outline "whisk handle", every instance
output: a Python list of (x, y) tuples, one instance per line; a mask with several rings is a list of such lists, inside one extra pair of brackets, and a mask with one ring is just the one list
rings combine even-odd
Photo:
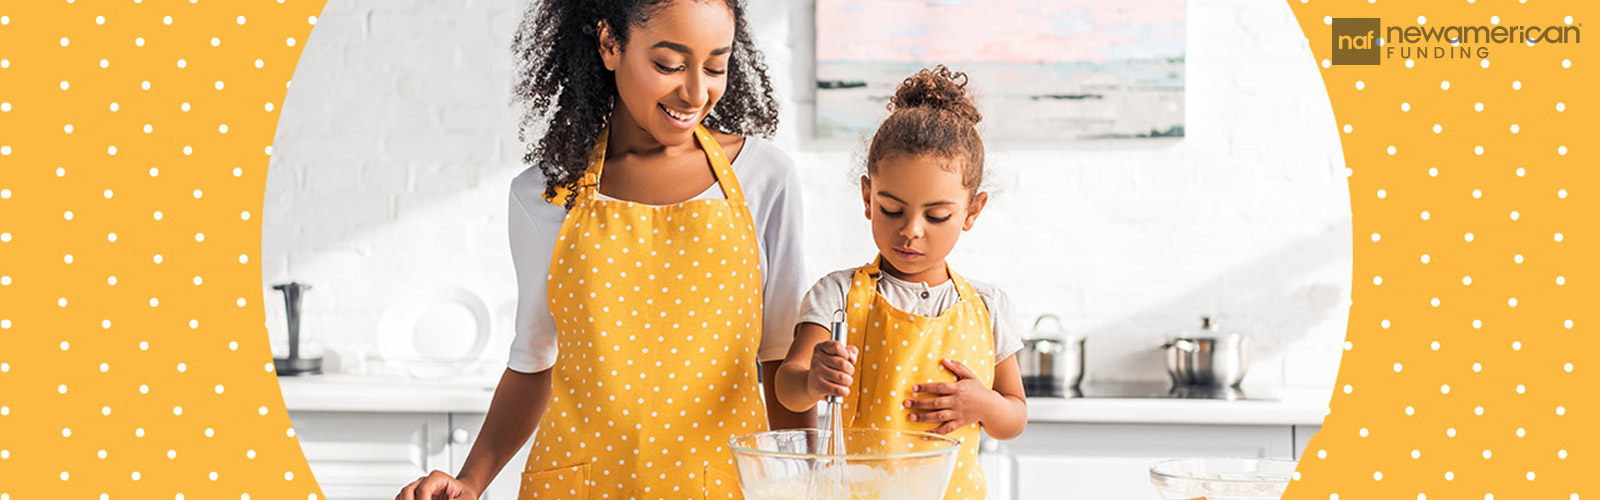
[[(845, 321), (834, 321), (831, 326), (830, 337), (831, 341), (843, 343), (846, 342), (846, 332), (847, 327)], [(842, 398), (830, 395), (825, 397), (826, 402), (836, 405), (842, 403)]]

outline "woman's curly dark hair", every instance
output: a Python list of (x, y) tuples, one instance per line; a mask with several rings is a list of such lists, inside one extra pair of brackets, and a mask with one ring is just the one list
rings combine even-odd
[[(599, 54), (598, 22), (605, 21), (617, 42), (625, 47), (632, 27), (641, 26), (653, 14), (675, 1), (717, 1), (713, 0), (542, 0), (526, 9), (512, 44), (517, 72), (513, 92), (515, 102), (522, 105), (518, 136), (526, 146), (523, 163), (537, 166), (544, 175), (546, 199), (554, 199), (559, 189), (575, 192), (590, 159), (599, 133), (605, 126), (615, 104), (617, 90), (613, 73), (605, 68)], [(727, 90), (703, 122), (707, 127), (731, 134), (769, 136), (777, 130), (778, 108), (766, 66), (748, 31), (743, 0), (723, 0), (734, 14), (735, 30), (727, 75)], [(536, 143), (529, 136), (539, 131), (541, 123), (549, 125)]]

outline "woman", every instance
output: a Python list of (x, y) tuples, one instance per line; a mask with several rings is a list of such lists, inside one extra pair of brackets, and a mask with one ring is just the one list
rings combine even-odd
[(517, 100), (528, 105), (521, 128), (524, 140), (542, 121), (549, 127), (524, 159), (531, 166), (512, 182), (510, 232), (519, 285), (517, 324), (509, 365), (496, 390), (485, 423), (458, 477), (437, 471), (406, 486), (396, 499), (476, 498), (538, 426), (518, 498), (728, 498), (738, 496), (727, 441), (738, 433), (810, 425), (811, 415), (790, 413), (777, 403), (771, 386), (758, 390), (758, 370), (769, 381), (789, 348), (801, 289), (799, 184), (790, 159), (759, 136), (776, 130), (777, 110), (765, 69), (745, 27), (742, 2), (735, 0), (550, 0), (527, 12), (513, 46), (520, 62)]

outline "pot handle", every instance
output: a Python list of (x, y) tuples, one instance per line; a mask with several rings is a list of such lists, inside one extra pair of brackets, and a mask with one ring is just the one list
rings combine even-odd
[(1047, 320), (1053, 321), (1055, 323), (1056, 327), (1055, 331), (1059, 333), (1065, 333), (1065, 329), (1063, 324), (1058, 316), (1053, 314), (1044, 314), (1039, 316), (1033, 326), (1032, 330), (1035, 332), (1040, 332), (1040, 326)]

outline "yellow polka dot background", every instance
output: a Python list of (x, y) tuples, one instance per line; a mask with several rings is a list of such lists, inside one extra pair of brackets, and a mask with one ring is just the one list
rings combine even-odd
[(321, 495), (294, 436), (272, 368), (261, 304), (260, 213), (272, 137), (293, 68), (323, 2), (308, 0), (28, 0), (0, 2), (0, 500), (63, 499), (319, 499)]
[(1332, 65), (1332, 18), (1380, 18), (1383, 26), (1581, 26), (1596, 10), (1595, 2), (1533, 0), (1370, 1), (1290, 0), (1321, 71), (1335, 113), (1348, 169), (1354, 224), (1353, 304), (1341, 369), (1324, 426), (1301, 457), (1298, 477), (1284, 498), (1309, 500), (1396, 499), (1600, 499), (1592, 478), (1599, 463), (1595, 427), (1600, 409), (1594, 396), (1600, 361), (1595, 355), (1597, 237), (1596, 102), (1600, 39), (1580, 39), (1579, 43), (1490, 44), (1487, 59), (1388, 58), (1375, 66)]
[[(0, 500), (47, 498), (226, 499), (320, 499), (283, 407), (262, 322), (259, 215), (272, 137), (289, 78), (323, 2), (314, 0), (22, 0), (0, 3)], [(1331, 18), (1378, 17), (1385, 24), (1579, 26), (1598, 8), (1592, 2), (1537, 0), (1405, 2), (1390, 0), (1289, 0), (1325, 79), (1349, 169), (1355, 230), (1355, 284), (1348, 340), (1328, 419), (1307, 450), (1286, 499), (1600, 499), (1587, 480), (1596, 466), (1595, 352), (1597, 227), (1594, 89), (1597, 40), (1563, 44), (1494, 44), (1487, 59), (1388, 59), (1378, 66), (1331, 66)]]

